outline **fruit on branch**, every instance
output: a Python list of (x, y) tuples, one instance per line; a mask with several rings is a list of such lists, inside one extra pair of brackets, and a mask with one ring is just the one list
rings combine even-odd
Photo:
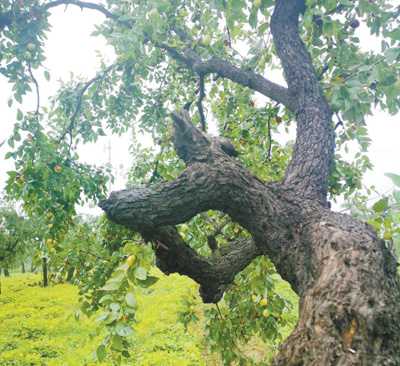
[(265, 65), (265, 60), (264, 59), (260, 59), (258, 63), (258, 66), (262, 69), (264, 69)]
[(28, 50), (31, 51), (35, 50), (36, 47), (35, 44), (31, 43), (30, 42), (27, 46)]
[(56, 249), (55, 248), (51, 248), (50, 251), (51, 253), (55, 254), (56, 253)]
[(51, 217), (53, 215), (52, 212), (49, 211), (47, 214), (47, 217)]
[(53, 228), (53, 224), (49, 224), (48, 226), (50, 229)]
[(153, 19), (157, 18), (159, 14), (157, 9), (152, 9), (149, 14), (150, 18)]
[(211, 43), (211, 36), (209, 35), (205, 35), (203, 38), (203, 44), (207, 46), (209, 46)]
[(53, 240), (52, 242), (52, 239), (47, 239), (46, 243), (48, 244), (52, 244)]
[(360, 25), (360, 23), (358, 19), (354, 19), (356, 20), (352, 20), (349, 24), (351, 28), (352, 27), (354, 29), (358, 28)]
[(268, 309), (265, 309), (263, 312), (263, 316), (267, 318), (268, 317), (270, 316), (270, 313)]
[(56, 165), (54, 168), (54, 169), (56, 173), (60, 173), (62, 169), (59, 165)]
[(282, 118), (278, 116), (276, 118), (276, 122), (279, 123), (283, 122), (282, 121)]
[(132, 255), (128, 257), (126, 261), (126, 262), (130, 267), (134, 265), (136, 261), (136, 256), (134, 255)]
[(30, 52), (29, 51), (25, 51), (24, 55), (26, 60), (27, 58), (28, 60), (32, 58), (32, 56)]
[(262, 306), (268, 305), (266, 304), (268, 303), (267, 299), (263, 298), (261, 299), (259, 304)]
[(262, 3), (262, 0), (254, 0), (254, 1), (253, 3), (256, 8), (260, 8)]
[(26, 175), (24, 174), (22, 174), (20, 178), (20, 181), (23, 182), (26, 180)]

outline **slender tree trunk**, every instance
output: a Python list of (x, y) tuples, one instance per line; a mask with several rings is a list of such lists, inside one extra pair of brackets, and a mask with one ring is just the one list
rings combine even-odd
[(22, 260), (21, 265), (21, 269), (22, 273), (25, 273), (25, 264)]
[(46, 287), (48, 286), (48, 278), (47, 265), (46, 258), (43, 258), (43, 266), (42, 264), (43, 272), (43, 286)]
[(33, 273), (34, 273), (35, 269), (32, 259), (31, 261), (30, 272)]
[(8, 269), (5, 268), (3, 269), (4, 273), (5, 278), (6, 277), (10, 277), (10, 275)]

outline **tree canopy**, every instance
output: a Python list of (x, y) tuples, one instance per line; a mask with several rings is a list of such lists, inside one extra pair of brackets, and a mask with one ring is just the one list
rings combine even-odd
[[(364, 172), (372, 167), (367, 154), (370, 141), (365, 121), (376, 106), (393, 115), (400, 109), (400, 35), (398, 20), (400, 8), (384, 0), (292, 0), (138, 1), (107, 0), (92, 2), (73, 0), (38, 1), (21, 0), (0, 3), (0, 71), (14, 86), (8, 104), (22, 103), (27, 92), (37, 94), (37, 108), (27, 114), (18, 109), (13, 134), (7, 141), (11, 149), (5, 157), (15, 159), (15, 170), (8, 172), (6, 191), (10, 198), (23, 200), (26, 212), (46, 220), (42, 234), (48, 250), (63, 239), (75, 224), (76, 206), (88, 200), (99, 204), (110, 220), (131, 230), (131, 236), (114, 234), (122, 229), (108, 222), (103, 223), (104, 254), (86, 265), (94, 280), (81, 291), (88, 296), (81, 309), (88, 315), (103, 306), (102, 323), (110, 334), (96, 352), (100, 362), (110, 349), (117, 360), (130, 355), (124, 337), (130, 334), (137, 305), (134, 289), (150, 286), (156, 279), (149, 275), (154, 250), (157, 266), (166, 274), (176, 272), (189, 276), (200, 285), (200, 296), (205, 303), (218, 303), (226, 292), (226, 307), (209, 311), (208, 336), (226, 363), (254, 364), (240, 353), (238, 342), (246, 342), (250, 335), (259, 334), (261, 338), (278, 337), (280, 314), (291, 306), (274, 292), (272, 274), (277, 271), (300, 297), (299, 321), (292, 335), (282, 345), (273, 365), (339, 364), (344, 365), (399, 365), (400, 298), (397, 262), (390, 237), (398, 235), (395, 214), (389, 221), (371, 218), (372, 227), (349, 216), (331, 212), (328, 200), (340, 195), (357, 200)], [(42, 105), (36, 74), (41, 71), (48, 80), (52, 75), (41, 67), (46, 56), (44, 42), (51, 29), (51, 9), (58, 6), (77, 6), (104, 14), (104, 23), (96, 25), (92, 36), (105, 38), (115, 51), (115, 60), (109, 65), (102, 59), (101, 69), (86, 78), (74, 78), (63, 84), (47, 105)], [(113, 178), (108, 169), (90, 166), (79, 160), (76, 147), (108, 134), (131, 134), (134, 142), (129, 152), (134, 158), (127, 189), (107, 195), (106, 181)], [(360, 50), (359, 27), (368, 27), (370, 34), (381, 38), (381, 48), (378, 52)], [(267, 311), (257, 325), (258, 311), (244, 320), (239, 318), (263, 299)], [(349, 141), (356, 141), (360, 148), (350, 163), (343, 156)], [(280, 144), (280, 137), (296, 125), (296, 140)], [(270, 81), (271, 70), (281, 70), (287, 85)], [(189, 296), (185, 301), (188, 311), (181, 316), (184, 322), (195, 320)], [(389, 208), (385, 198), (373, 211), (379, 214)], [(143, 132), (150, 136), (152, 147), (141, 144)], [(239, 332), (234, 329), (246, 322), (246, 330)], [(392, 204), (399, 205), (397, 193)]]

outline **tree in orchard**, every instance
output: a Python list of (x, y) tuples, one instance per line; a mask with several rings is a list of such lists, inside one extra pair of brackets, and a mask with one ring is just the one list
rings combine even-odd
[(12, 204), (5, 202), (1, 199), (0, 206), (0, 266), (6, 275), (9, 269), (14, 267), (25, 260), (27, 255), (32, 251), (32, 248), (37, 247), (39, 229), (41, 224), (40, 221), (33, 218), (27, 218), (20, 214)]
[[(234, 334), (243, 341), (236, 326), (243, 324), (258, 330), (263, 338), (274, 336), (283, 306), (272, 290), (264, 291), (258, 285), (274, 264), (277, 271), (300, 297), (298, 322), (292, 334), (281, 345), (272, 365), (400, 365), (400, 299), (396, 257), (389, 236), (379, 235), (373, 227), (350, 216), (331, 211), (328, 200), (341, 193), (348, 199), (361, 187), (362, 174), (371, 167), (367, 154), (369, 141), (365, 120), (375, 105), (395, 115), (400, 107), (399, 66), (400, 52), (398, 22), (399, 8), (384, 0), (333, 1), (329, 0), (193, 1), (103, 1), (94, 3), (66, 0), (36, 2), (20, 0), (15, 3), (4, 1), (0, 9), (0, 24), (3, 28), (0, 50), (2, 57), (0, 72), (14, 84), (10, 106), (34, 88), (39, 96), (39, 87), (35, 74), (44, 60), (43, 40), (51, 22), (50, 9), (62, 5), (77, 6), (104, 13), (105, 23), (96, 26), (94, 36), (103, 36), (115, 48), (116, 60), (88, 80), (73, 80), (63, 85), (48, 107), (40, 108), (25, 114), (18, 110), (14, 133), (7, 143), (14, 149), (5, 156), (16, 160), (16, 171), (10, 172), (6, 190), (11, 197), (24, 199), (26, 211), (46, 217), (55, 227), (43, 235), (60, 239), (72, 224), (76, 205), (86, 197), (98, 201), (110, 220), (133, 230), (154, 247), (158, 267), (166, 274), (176, 272), (193, 278), (199, 285), (203, 302), (216, 304), (226, 291), (227, 307), (220, 310), (221, 320), (210, 313), (209, 336), (217, 344), (225, 363), (252, 364), (226, 340)], [(141, 256), (139, 245), (126, 242), (123, 252), (136, 258), (124, 261), (101, 290), (104, 295), (95, 305), (107, 308), (101, 319), (111, 333), (96, 354), (103, 361), (107, 349), (128, 357), (126, 336), (133, 332), (124, 322), (136, 312), (136, 297), (129, 289), (147, 280), (148, 256)], [(120, 134), (130, 132), (137, 141), (139, 132), (148, 132), (156, 145), (150, 149), (137, 143), (130, 148), (137, 164), (131, 169), (130, 189), (114, 192), (105, 200), (104, 189), (108, 177), (103, 171), (79, 162), (75, 147), (82, 142), (92, 142), (109, 131)], [(358, 36), (360, 24), (382, 40), (380, 53), (361, 52)], [(346, 162), (341, 153), (353, 139), (361, 147), (351, 163)], [(295, 143), (279, 144), (279, 132), (296, 125)], [(270, 70), (281, 69), (288, 85), (279, 85), (269, 80)], [(228, 316), (246, 304), (246, 319), (235, 324)], [(244, 283), (246, 294), (235, 299), (231, 283)], [(264, 306), (262, 321), (255, 323), (259, 316), (250, 294)], [(207, 133), (215, 123), (219, 136)], [(250, 270), (245, 267), (264, 254)]]

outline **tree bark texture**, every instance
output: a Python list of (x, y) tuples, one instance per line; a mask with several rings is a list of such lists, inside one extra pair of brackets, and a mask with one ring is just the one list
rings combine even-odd
[[(187, 111), (175, 111), (171, 115), (173, 122), (173, 140), (177, 153), (187, 163), (184, 172), (174, 180), (144, 188), (135, 188), (112, 193), (108, 200), (99, 203), (111, 220), (137, 231), (154, 244), (159, 268), (167, 274), (175, 272), (189, 276), (200, 284), (201, 296), (206, 303), (218, 301), (237, 273), (242, 270), (258, 255), (268, 254), (280, 274), (300, 297), (299, 320), (292, 335), (280, 345), (280, 351), (273, 364), (277, 366), (344, 365), (374, 366), (379, 365), (400, 365), (400, 293), (396, 259), (391, 243), (380, 240), (372, 227), (349, 216), (329, 211), (326, 198), (334, 151), (334, 135), (329, 107), (317, 82), (311, 60), (298, 34), (298, 18), (304, 7), (304, 0), (277, 0), (271, 24), (276, 49), (285, 70), (291, 102), (296, 115), (297, 135), (292, 159), (283, 179), (266, 185), (234, 159), (236, 155), (230, 143), (222, 138), (212, 137), (194, 127)], [(180, 236), (174, 225), (185, 222), (197, 214), (210, 209), (223, 211), (250, 232), (251, 237), (235, 241), (236, 249), (223, 257), (220, 263), (215, 263), (193, 251)]]

